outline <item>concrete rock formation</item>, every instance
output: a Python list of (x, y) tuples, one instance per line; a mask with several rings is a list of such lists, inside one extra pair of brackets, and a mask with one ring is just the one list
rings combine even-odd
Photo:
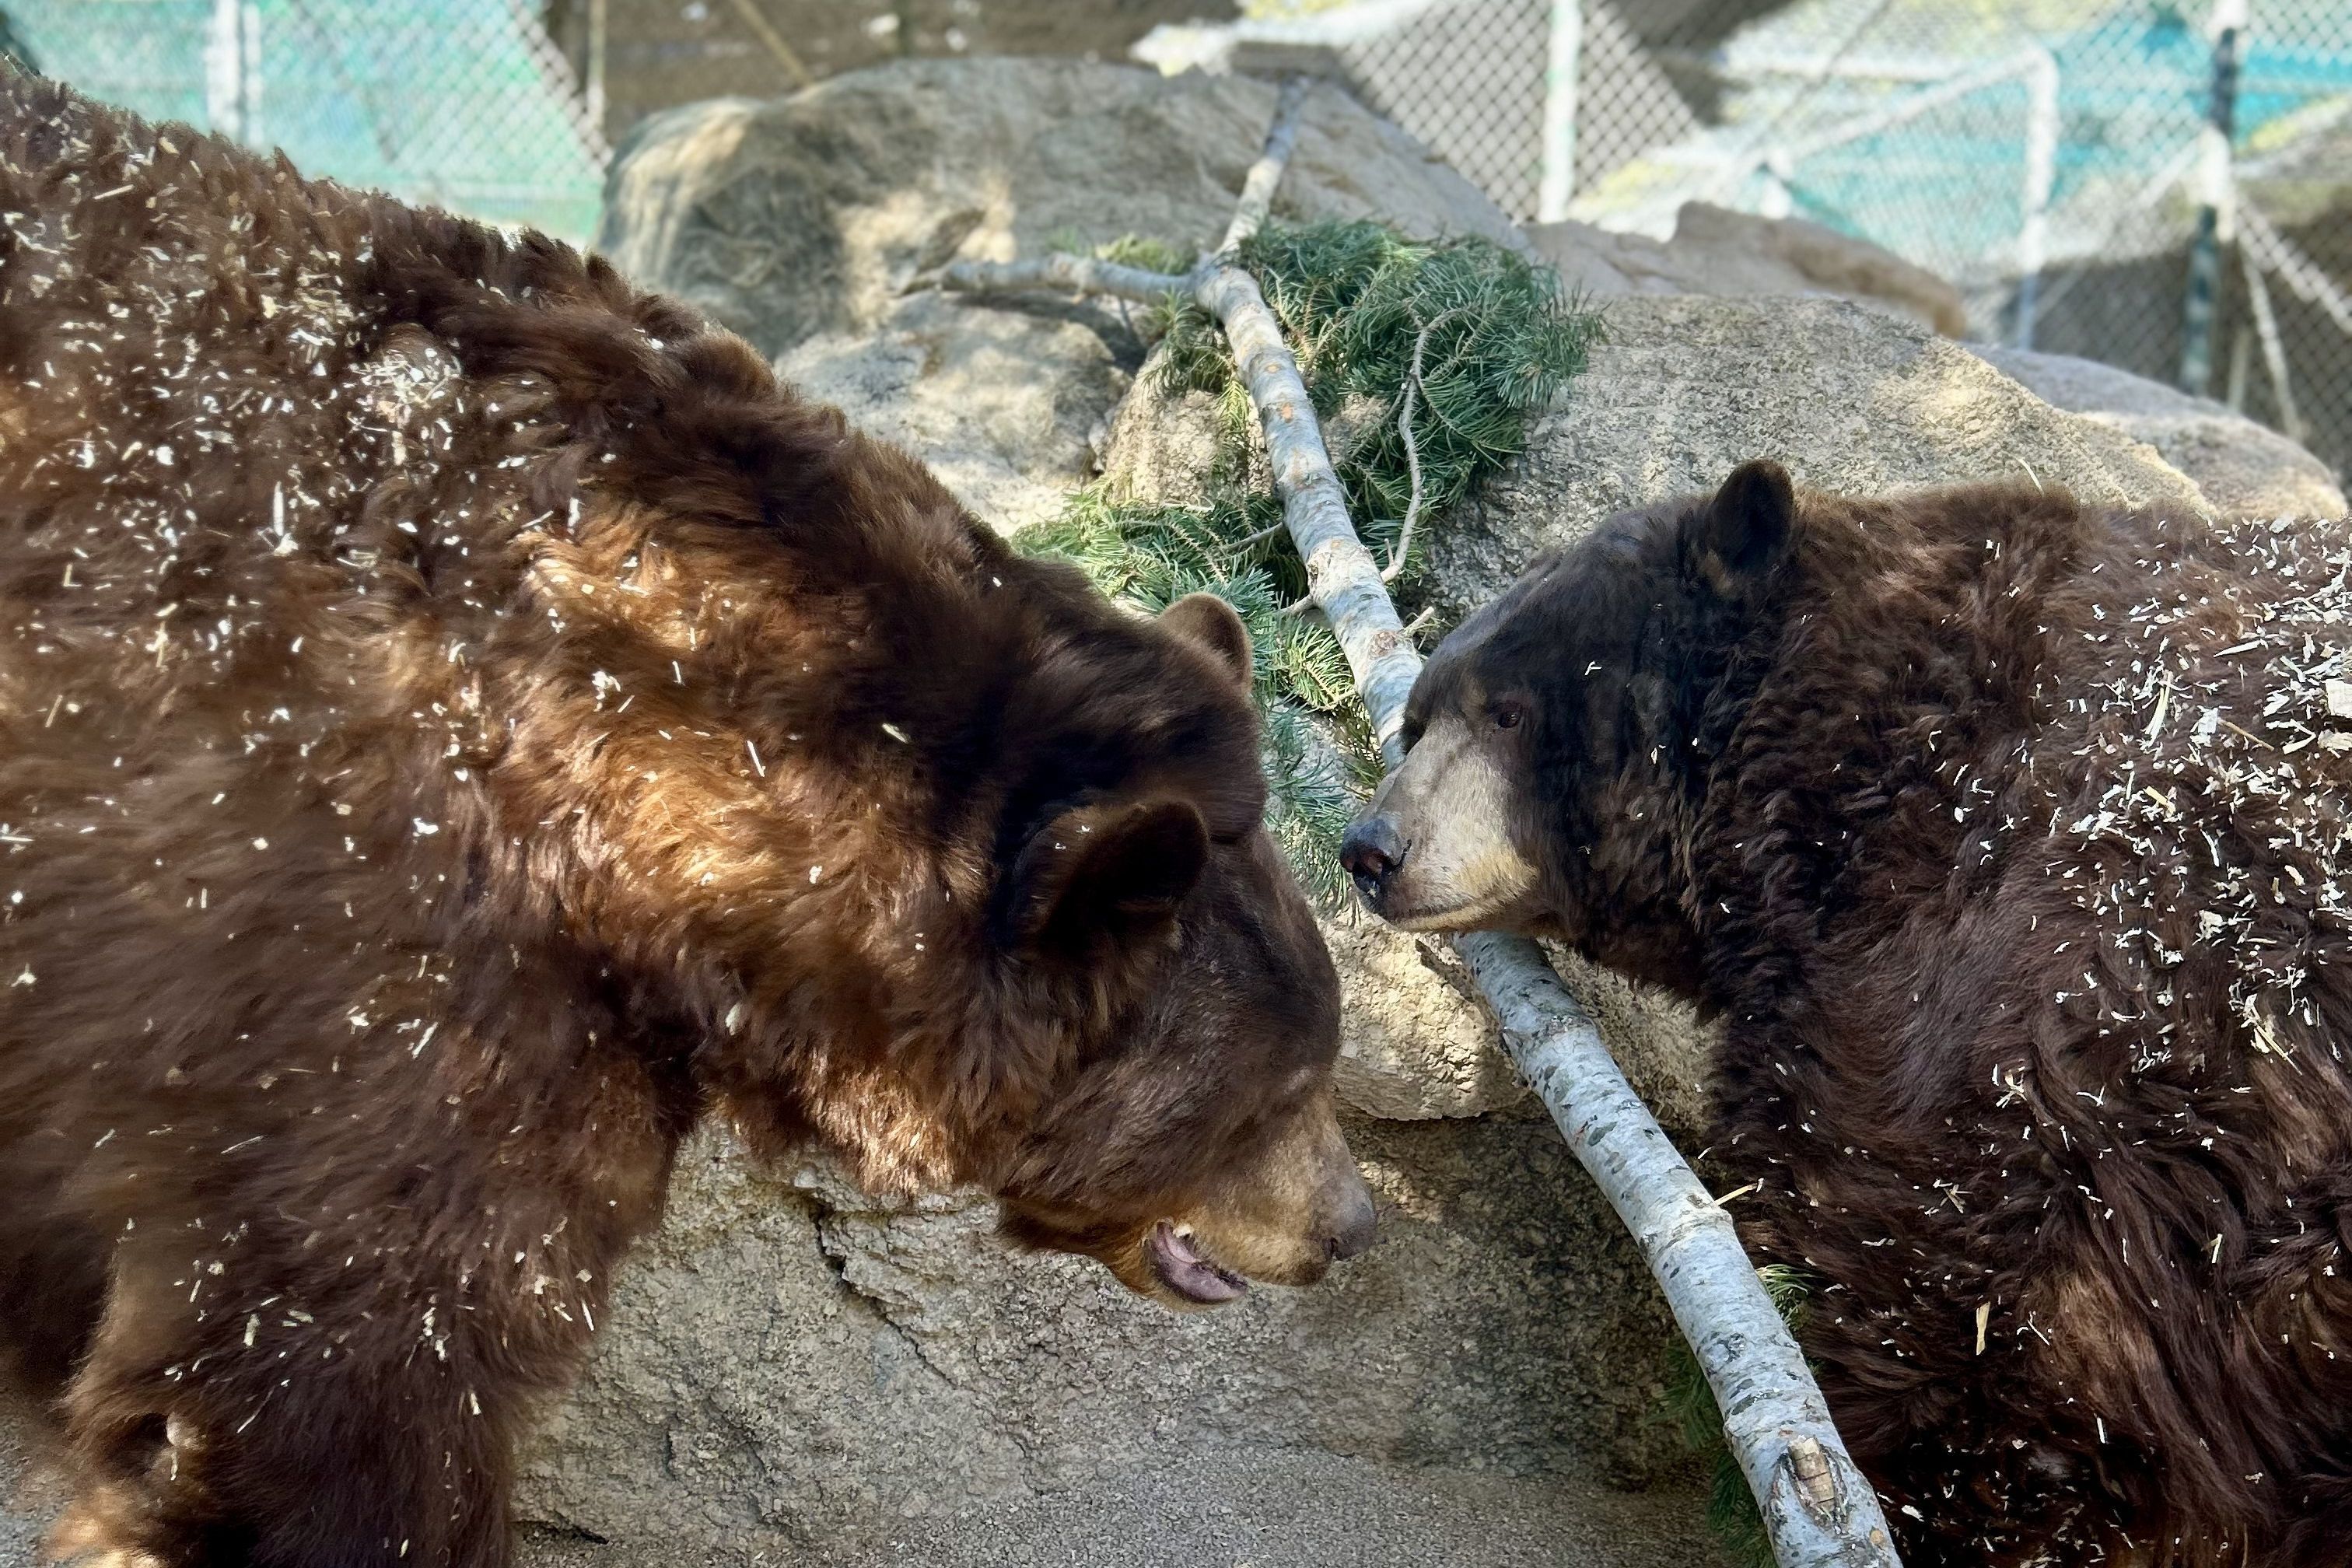
[(1885, 314), (1840, 300), (1633, 297), (1608, 303), (1609, 335), (1559, 405), (1538, 420), (1526, 458), (1432, 535), (1431, 558), (1442, 615), (1458, 618), (1545, 548), (1568, 542), (1614, 510), (1669, 495), (1711, 489), (1744, 458), (1779, 458), (1800, 484), (1850, 493), (2021, 476), (2072, 488), (2084, 499), (2205, 503), (2196, 486), (2150, 448), (2107, 425), (2054, 408), (1962, 347)]
[(2215, 402), (2093, 360), (1985, 345), (1971, 351), (2053, 405), (2086, 416), (2154, 447), (2168, 462), (2193, 480), (2219, 511), (2256, 515), (2340, 516), (2347, 500), (2328, 466), (2286, 437)]
[(1878, 307), (1956, 338), (1967, 330), (1963, 300), (1956, 289), (1943, 279), (1870, 242), (1801, 219), (1771, 219), (1694, 202), (1681, 207), (1671, 240), (1603, 229), (1574, 220), (1530, 226), (1528, 239), (1569, 283), (1600, 299), (1624, 294), (1692, 294), (1716, 296), (1828, 296)]
[[(785, 373), (875, 432), (917, 449), (961, 497), (1000, 527), (1016, 528), (1054, 512), (1063, 493), (1092, 476), (1095, 435), (1142, 351), (1118, 307), (1045, 299), (990, 305), (900, 292), (918, 274), (956, 259), (1000, 259), (1139, 235), (1191, 248), (1215, 243), (1273, 110), (1275, 89), (1245, 78), (1168, 79), (1131, 68), (997, 57), (964, 61), (911, 61), (849, 74), (784, 100), (722, 99), (650, 118), (621, 147), (608, 185), (602, 248), (635, 278), (685, 298), (780, 359)], [(1417, 234), (1473, 233), (1523, 247), (1511, 222), (1468, 182), (1339, 91), (1324, 88), (1311, 101), (1275, 210), (1289, 222), (1381, 216)]]

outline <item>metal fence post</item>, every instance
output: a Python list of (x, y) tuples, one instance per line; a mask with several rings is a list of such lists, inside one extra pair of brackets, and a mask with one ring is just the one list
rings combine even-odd
[(601, 137), (604, 134), (607, 113), (606, 76), (609, 25), (607, 0), (589, 0), (584, 87), (584, 109), (586, 117)]
[(2273, 392), (2280, 429), (2292, 440), (2302, 442), (2307, 435), (2293, 393), (2291, 369), (2266, 282), (2250, 249), (2241, 257), (2257, 335)]
[(1575, 186), (1579, 90), (1583, 25), (1583, 0), (1555, 0), (1550, 10), (1549, 41), (1541, 135), (1541, 168), (1537, 220), (1549, 223), (1564, 220)]
[(2046, 261), (2048, 208), (2053, 191), (2060, 129), (2060, 74), (2056, 58), (2046, 49), (2037, 49), (2024, 79), (2027, 94), (2027, 119), (2023, 153), (2023, 184), (2018, 251), (2019, 279), (2015, 306), (2014, 343), (2019, 349), (2032, 349), (2042, 270)]
[(248, 133), (249, 74), (257, 64), (257, 38), (247, 36), (257, 31), (257, 18), (249, 18), (244, 0), (211, 0), (203, 48), (205, 110), (209, 129), (234, 141), (244, 141)]
[(2248, 0), (2216, 0), (2211, 18), (2213, 43), (2211, 94), (2207, 122), (2200, 132), (2200, 208), (2189, 258), (2180, 378), (2182, 389), (2200, 396), (2209, 393), (2211, 379), (2213, 320), (2222, 272), (2222, 249), (2235, 241), (2234, 196), (2231, 160), (2241, 41), (2248, 21)]

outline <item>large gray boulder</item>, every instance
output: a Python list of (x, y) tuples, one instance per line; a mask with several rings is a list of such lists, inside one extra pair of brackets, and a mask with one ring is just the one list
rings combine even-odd
[(1966, 330), (1965, 303), (1951, 283), (1876, 245), (1801, 219), (1773, 219), (1692, 201), (1679, 208), (1675, 233), (1668, 241), (1569, 220), (1529, 226), (1528, 239), (1569, 285), (1600, 300), (1623, 294), (1696, 294), (1710, 296), (1821, 296), (1852, 300), (1906, 317), (1951, 337)]
[(2192, 479), (2217, 510), (2229, 513), (2271, 516), (2342, 516), (2347, 502), (2327, 465), (2291, 439), (2218, 403), (2092, 360), (1988, 345), (1972, 345), (1974, 353), (2053, 405), (2077, 413), (2151, 446), (2172, 466)]
[[(1004, 259), (1140, 235), (1190, 250), (1218, 239), (1273, 110), (1275, 89), (1244, 78), (1167, 79), (1147, 70), (1073, 61), (998, 58), (907, 62), (845, 75), (785, 100), (729, 99), (688, 106), (646, 121), (620, 148), (609, 182), (600, 247), (635, 279), (683, 297), (778, 358), (787, 375), (877, 434), (919, 451), (977, 514), (1009, 531), (1053, 514), (1066, 491), (1092, 477), (1097, 431), (1142, 353), (1127, 308), (1038, 299), (992, 305), (902, 291), (919, 274), (956, 259)], [(1275, 212), (1292, 222), (1378, 216), (1420, 235), (1470, 233), (1523, 246), (1507, 216), (1460, 175), (1341, 92), (1323, 88), (1310, 100)]]
[[(818, 331), (872, 328), (886, 318), (901, 289), (919, 272), (958, 258), (1003, 259), (1138, 234), (1191, 249), (1219, 237), (1273, 112), (1275, 88), (1247, 78), (1167, 78), (1134, 68), (1031, 58), (906, 61), (842, 76), (785, 99), (696, 103), (648, 120), (616, 152), (599, 247), (636, 279), (686, 298), (773, 354)], [(1292, 221), (1378, 217), (1415, 234), (1475, 233), (1520, 246), (1510, 221), (1469, 183), (1343, 93), (1325, 87), (1310, 100), (1275, 211)]]
[(2056, 409), (1967, 349), (1893, 316), (1841, 300), (1629, 296), (1606, 303), (1607, 339), (1558, 405), (1536, 423), (1525, 458), (1431, 534), (1431, 558), (1442, 615), (1456, 617), (1491, 595), (1543, 550), (1570, 542), (1615, 510), (1716, 486), (1742, 459), (1777, 458), (1801, 484), (1854, 494), (1994, 479), (2067, 487), (2088, 500), (2207, 502), (2198, 487), (2149, 447), (2109, 425)]

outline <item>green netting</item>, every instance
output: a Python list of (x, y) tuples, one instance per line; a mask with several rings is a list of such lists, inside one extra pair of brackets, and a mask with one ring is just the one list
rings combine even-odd
[(525, 224), (581, 242), (593, 233), (606, 148), (581, 108), (571, 73), (529, 8), (516, 0), (5, 0), (8, 16), (44, 71), (93, 96), (156, 119), (183, 121), (263, 148), (280, 148), (301, 170), (503, 224)]

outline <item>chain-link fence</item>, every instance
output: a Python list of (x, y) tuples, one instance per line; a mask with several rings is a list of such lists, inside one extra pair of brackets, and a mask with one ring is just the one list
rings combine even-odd
[(647, 112), (720, 93), (772, 94), (900, 55), (1026, 51), (1149, 59), (1269, 71), (1303, 67), (1339, 77), (1525, 219), (1569, 217), (1666, 237), (1688, 201), (1808, 218), (1881, 244), (1959, 286), (1975, 336), (2103, 360), (2167, 383), (2188, 383), (2303, 439), (2340, 470), (2352, 464), (2352, 3), (2342, 0), (0, 0), (0, 26), (43, 68), (105, 99), (284, 149), (304, 169), (578, 239), (592, 232), (607, 148)]
[(1214, 47), (1171, 33), (1146, 47), (1171, 65), (1191, 55), (1244, 69), (1307, 65), (1338, 74), (1524, 218), (1571, 217), (1667, 238), (1685, 203), (1697, 201), (1776, 216), (1799, 216), (1871, 240), (1946, 276), (1964, 291), (1973, 336), (2102, 360), (2218, 397), (2303, 439), (2340, 471), (2352, 462), (2352, 6), (2342, 0), (1413, 0), (1292, 3), (1293, 13), (1213, 30)]
[(1234, 15), (1234, 0), (0, 0), (0, 54), (17, 48), (35, 68), (154, 119), (182, 121), (287, 153), (301, 169), (500, 223), (526, 224), (579, 241), (593, 234), (609, 148), (646, 115), (688, 101), (736, 94), (769, 97), (833, 74), (914, 54), (1045, 53), (1118, 59), (1153, 25), (1184, 17)]
[(526, 224), (580, 240), (593, 232), (607, 149), (569, 64), (525, 0), (0, 0), (6, 26), (37, 68), (93, 95), (159, 120), (180, 120), (264, 148), (279, 147), (302, 169), (495, 221)]

